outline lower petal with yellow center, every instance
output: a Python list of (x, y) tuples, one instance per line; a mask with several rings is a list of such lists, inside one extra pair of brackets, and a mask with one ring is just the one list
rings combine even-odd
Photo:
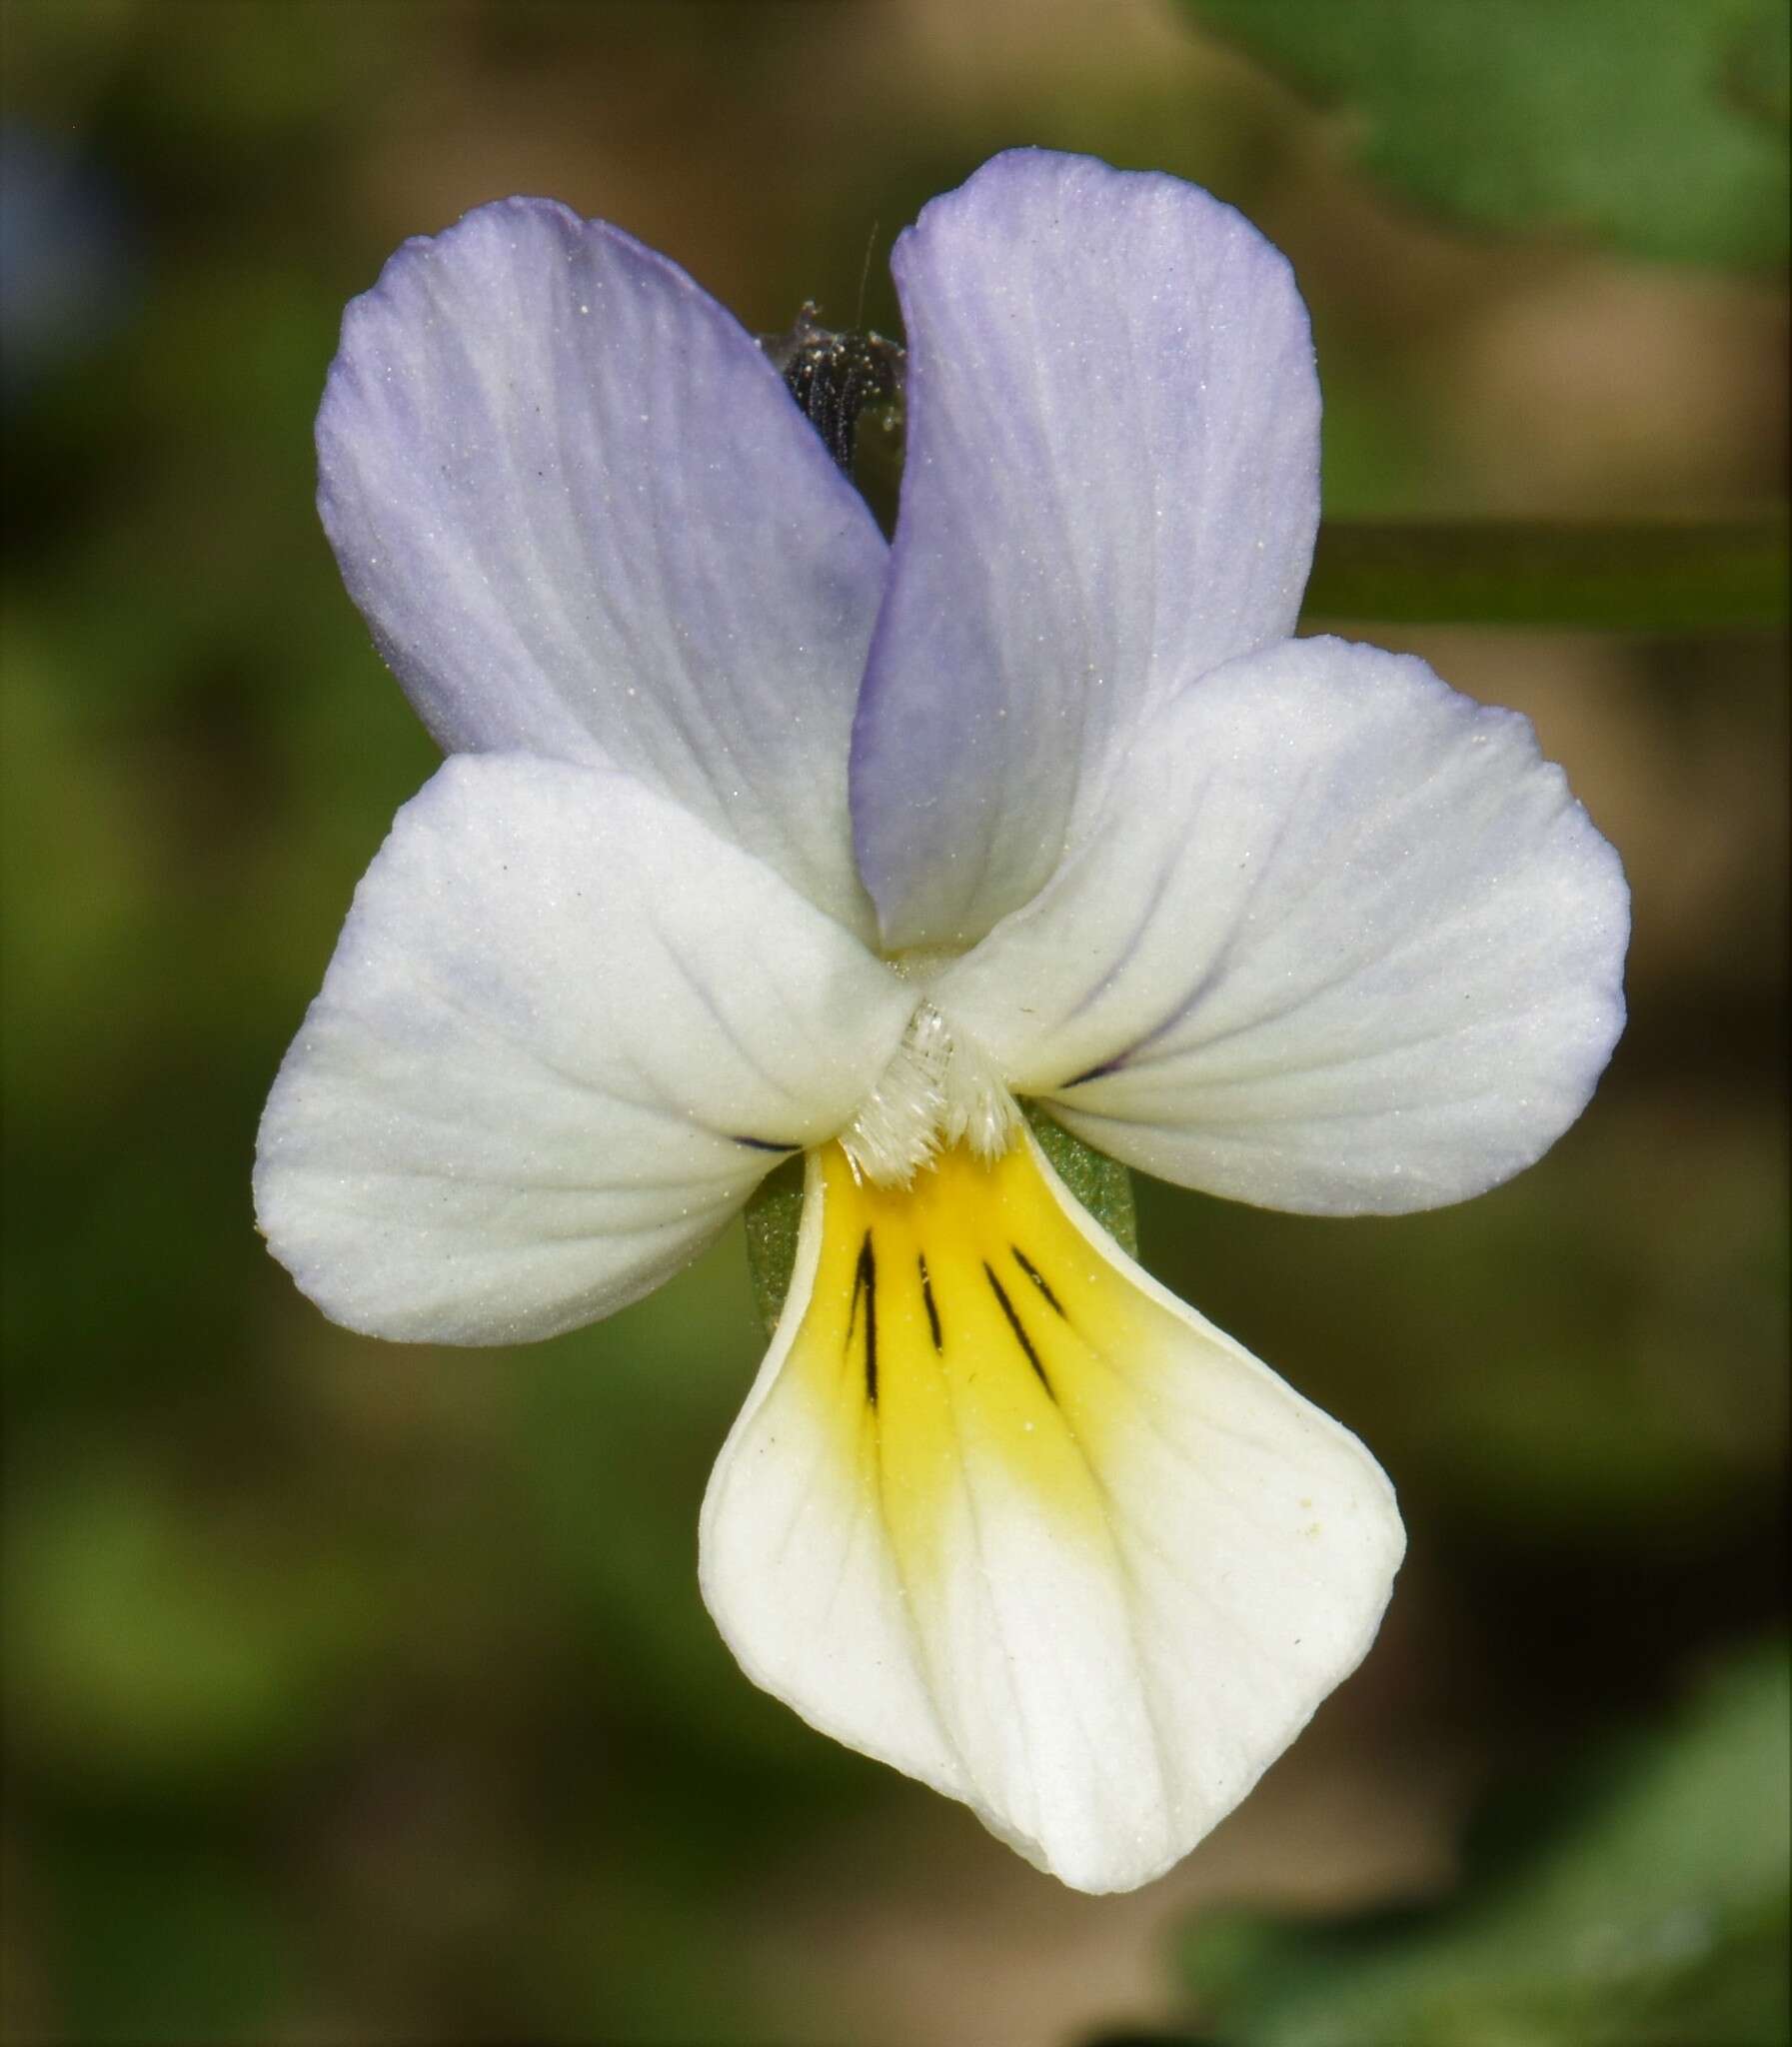
[(718, 1623), (749, 1674), (824, 1730), (968, 1802), (992, 1830), (1063, 1880), (1091, 1891), (1130, 1888), (1167, 1868), (1240, 1799), (1372, 1641), (1404, 1543), (1390, 1486), (1360, 1443), (1145, 1274), (1077, 1205), (1024, 1131), (993, 1161), (953, 1145), (901, 1187), (873, 1184), (834, 1143), (810, 1156), (802, 1233), (789, 1301), (758, 1381), (717, 1466), (703, 1516), (703, 1582)]

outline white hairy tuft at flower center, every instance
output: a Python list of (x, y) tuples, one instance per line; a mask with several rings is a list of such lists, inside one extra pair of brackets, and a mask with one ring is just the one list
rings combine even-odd
[(921, 1000), (910, 1018), (899, 1045), (840, 1138), (857, 1174), (881, 1186), (909, 1186), (914, 1173), (960, 1140), (980, 1159), (994, 1160), (1011, 1145), (1021, 1119), (1017, 1105), (987, 1054), (929, 1000)]

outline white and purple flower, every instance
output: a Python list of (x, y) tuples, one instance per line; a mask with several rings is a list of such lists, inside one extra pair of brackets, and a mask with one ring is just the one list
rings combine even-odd
[(1133, 1887), (1172, 1865), (1241, 1798), (1373, 1640), (1404, 1545), (1391, 1487), (1360, 1443), (1143, 1273), (1062, 1188), (1015, 1108), (1023, 1096), (1100, 1151), (1185, 1186), (1306, 1213), (1406, 1212), (1473, 1195), (1534, 1161), (1584, 1107), (1620, 1029), (1627, 899), (1619, 865), (1519, 719), (1454, 695), (1420, 661), (1330, 639), (1292, 639), (1318, 516), (1318, 396), (1307, 321), (1285, 260), (1233, 211), (1178, 181), (1020, 150), (927, 207), (894, 255), (908, 341), (906, 462), (895, 542), (887, 542), (751, 337), (668, 260), (553, 203), (509, 200), (403, 249), (349, 314), (319, 421), (323, 521), (379, 647), (450, 759), (394, 823), (272, 1094), (260, 1136), (257, 1207), (274, 1250), (328, 1314), (378, 1336), (475, 1344), (542, 1336), (601, 1317), (655, 1287), (713, 1239), (783, 1156), (808, 1153), (803, 1229), (784, 1316), (704, 1503), (701, 1582), (721, 1630), (751, 1676), (825, 1731), (960, 1799), (1037, 1865), (1088, 1891)]

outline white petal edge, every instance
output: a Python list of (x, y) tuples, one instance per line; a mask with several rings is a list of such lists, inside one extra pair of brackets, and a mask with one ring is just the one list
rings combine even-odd
[(489, 1344), (545, 1335), (601, 1317), (651, 1289), (705, 1246), (781, 1156), (837, 1129), (898, 1041), (913, 997), (858, 943), (770, 869), (628, 775), (515, 755), (452, 759), (402, 812), (360, 887), (323, 987), (278, 1075), (260, 1129), (255, 1184), (258, 1219), (274, 1253), (331, 1318), (366, 1333), (412, 1340)]
[(768, 861), (831, 914), (870, 934), (872, 916), (854, 867), (845, 783), (851, 725), (888, 553), (869, 509), (832, 462), (751, 335), (678, 267), (617, 229), (545, 200), (511, 199), (476, 209), (443, 235), (409, 241), (348, 311), (317, 425), (321, 514), (350, 592), (414, 705), (445, 751), (514, 751), (626, 767)]
[(1419, 660), (1330, 639), (1293, 641), (1202, 678), (1141, 734), (1101, 825), (1038, 898), (937, 979), (937, 1005), (996, 1060), (1016, 1090), (1039, 1095), (1086, 1142), (1158, 1177), (1263, 1205), (1315, 1213), (1400, 1212), (1452, 1202), (1500, 1182), (1538, 1158), (1584, 1108), (1621, 1030), (1629, 897), (1618, 858), (1539, 750), (1528, 721), (1452, 692)]
[[(1373, 1642), (1405, 1544), (1391, 1485), (1360, 1442), (1127, 1258), (1064, 1189), (1028, 1134), (1024, 1145), (1092, 1289), (1123, 1286), (1148, 1337), (1104, 1379), (1113, 1412), (1081, 1445), (1094, 1511), (1070, 1522), (987, 1456), (969, 1456), (941, 1527), (938, 1581), (920, 1582), (884, 1509), (892, 1480), (868, 1493), (795, 1359), (824, 1260), (823, 1170), (813, 1157), (793, 1288), (777, 1336), (712, 1476), (702, 1519), (702, 1587), (712, 1615), (747, 1674), (819, 1729), (967, 1803), (995, 1835), (1066, 1885), (1092, 1893), (1132, 1889), (1169, 1869), (1239, 1802)], [(1018, 1280), (1014, 1292), (1049, 1362), (1050, 1311)], [(1080, 1312), (1074, 1272), (1063, 1295)]]

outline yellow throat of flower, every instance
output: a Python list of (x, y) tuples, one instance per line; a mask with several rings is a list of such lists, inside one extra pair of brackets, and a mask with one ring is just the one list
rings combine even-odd
[(946, 1494), (963, 1486), (965, 1470), (999, 1465), (1057, 1519), (1099, 1524), (1107, 1508), (1097, 1476), (1097, 1438), (1115, 1407), (1116, 1375), (1143, 1370), (1161, 1346), (1150, 1341), (1152, 1322), (1170, 1319), (1072, 1219), (1029, 1138), (1020, 1134), (1000, 1156), (987, 1161), (960, 1142), (940, 1152), (904, 1186), (881, 1185), (859, 1173), (839, 1143), (812, 1160), (809, 1198), (823, 1202), (819, 1263), (785, 1369), (824, 1408), (911, 1574), (930, 1557)]

